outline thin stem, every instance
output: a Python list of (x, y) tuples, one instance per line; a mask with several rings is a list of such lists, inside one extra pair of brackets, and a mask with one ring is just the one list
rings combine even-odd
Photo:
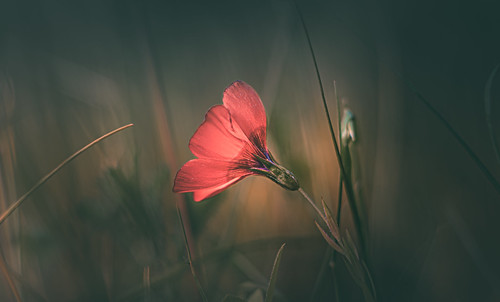
[(4, 212), (0, 217), (0, 224), (2, 224), (7, 217), (22, 204), (22, 202), (47, 181), (56, 173), (66, 165), (82, 153), (91, 147), (103, 140), (129, 127), (133, 126), (133, 124), (128, 124), (112, 131), (98, 138), (82, 148), (59, 164), (56, 168), (46, 175), (41, 179), (27, 192), (23, 195)]
[(281, 256), (286, 243), (283, 243), (278, 252), (275, 259), (268, 287), (266, 291), (265, 300), (265, 302), (272, 302), (276, 283), (278, 271), (281, 259)]
[(443, 116), (440, 112), (436, 110), (423, 95), (418, 91), (416, 89), (411, 82), (405, 79), (400, 73), (394, 72), (398, 76), (402, 79), (402, 80), (409, 88), (420, 101), (432, 112), (451, 134), (462, 147), (480, 170), (493, 187), (498, 194), (500, 194), (500, 184), (490, 171), (486, 166), (462, 137)]
[(491, 118), (491, 93), (493, 81), (500, 67), (500, 64), (494, 68), (489, 77), (486, 83), (485, 88), (485, 93), (484, 97), (485, 103), (485, 110), (486, 122), (488, 127), (491, 143), (498, 163), (500, 164), (500, 154), (497, 141), (496, 140), (493, 125)]
[(338, 199), (337, 210), (336, 215), (336, 219), (340, 226), (340, 223), (341, 215), (340, 215), (342, 207), (342, 199), (343, 181), (342, 176), (340, 176), (339, 181), (338, 188), (339, 186)]
[[(342, 203), (343, 182), (342, 173), (339, 177), (338, 192), (338, 199), (336, 216), (336, 220), (340, 226), (341, 213)], [(335, 98), (336, 99), (337, 111), (338, 126), (339, 140), (341, 147), (343, 146), (342, 144), (341, 135), (342, 137), (341, 121), (340, 104), (337, 92), (336, 81), (334, 80), (333, 82)]]
[(178, 205), (176, 204), (178, 216), (182, 227), (183, 232), (183, 236), (185, 241), (186, 250), (191, 273), (202, 298), (204, 302), (208, 302), (208, 299), (204, 291), (198, 278), (192, 262), (191, 254), (185, 229), (181, 213)]
[(332, 124), (322, 82), (321, 77), (312, 44), (304, 19), (296, 1), (294, 1), (297, 11), (305, 33), (313, 61), (319, 85), (325, 112), (328, 122), (330, 132), (334, 146), (334, 149), (339, 167), (344, 180), (344, 184), (348, 201), (351, 209), (356, 232), (360, 243), (360, 248), (363, 255), (365, 254), (365, 246), (363, 230), (361, 227), (361, 223), (354, 197), (354, 193), (350, 181), (347, 177), (346, 171), (344, 167), (338, 145)]
[(319, 209), (314, 202), (302, 188), (299, 188), (298, 190), (304, 197), (314, 209), (316, 212), (320, 217), (325, 224), (326, 224), (326, 218), (322, 212)]
[[(342, 199), (343, 195), (343, 181), (342, 174), (339, 175), (338, 190), (337, 207), (336, 216), (336, 220), (340, 228), (341, 222)], [(341, 147), (343, 147), (342, 140), (341, 114), (341, 108), (336, 85), (335, 79), (333, 82), (334, 92), (337, 108), (337, 122), (339, 137), (339, 143)], [(339, 288), (338, 284), (337, 275), (335, 272), (335, 267), (332, 267), (333, 282), (334, 286), (335, 297), (335, 301), (340, 301), (339, 294)], [(337, 254), (335, 250), (333, 250), (332, 255), (332, 259), (333, 263), (336, 263)]]

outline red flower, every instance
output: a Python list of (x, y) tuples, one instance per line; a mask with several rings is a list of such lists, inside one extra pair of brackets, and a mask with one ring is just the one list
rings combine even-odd
[(189, 161), (178, 171), (174, 183), (173, 191), (178, 193), (193, 192), (195, 201), (199, 201), (217, 194), (246, 177), (250, 175), (263, 175), (271, 179), (285, 188), (292, 190), (296, 190), (300, 187), (292, 173), (276, 163), (266, 145), (266, 116), (264, 107), (256, 91), (249, 85), (241, 81), (236, 81), (226, 88), (223, 95), (223, 105), (215, 105), (206, 113), (204, 121), (199, 127), (189, 142), (189, 148), (197, 158)]

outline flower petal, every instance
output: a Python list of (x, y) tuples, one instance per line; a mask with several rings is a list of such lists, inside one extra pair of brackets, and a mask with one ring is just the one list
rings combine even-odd
[(173, 191), (177, 193), (194, 192), (195, 201), (199, 201), (205, 198), (210, 197), (220, 192), (226, 188), (247, 176), (253, 174), (253, 173), (247, 170), (236, 168), (236, 164), (230, 161), (226, 161), (209, 159), (194, 159), (187, 162), (178, 172), (174, 181), (174, 186)]
[(229, 182), (216, 187), (209, 188), (197, 190), (193, 192), (193, 199), (196, 201), (201, 201), (205, 199), (216, 195), (224, 190), (233, 184), (243, 179), (245, 177), (238, 177), (240, 178), (236, 178)]
[(230, 160), (238, 156), (248, 142), (247, 138), (242, 131), (239, 126), (231, 121), (231, 116), (227, 108), (221, 105), (216, 105), (209, 109), (205, 116), (205, 120), (196, 131), (189, 143), (189, 147), (193, 154), (200, 158), (206, 158)]
[(249, 139), (252, 142), (260, 148), (265, 148), (266, 144), (266, 116), (265, 109), (259, 96), (255, 90), (249, 85), (242, 81), (236, 81), (226, 88), (223, 95), (223, 101), (224, 105), (229, 111), (232, 118), (240, 127), (243, 132)]

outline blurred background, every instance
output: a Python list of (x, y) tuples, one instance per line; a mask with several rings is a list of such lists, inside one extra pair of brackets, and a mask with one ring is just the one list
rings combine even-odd
[[(268, 115), (268, 143), (277, 160), (296, 174), (303, 188), (318, 202), (323, 198), (333, 210), (337, 207), (339, 172), (307, 41), (293, 2), (280, 0), (262, 1), (18, 1), (0, 2), (0, 210), (4, 210), (61, 161), (98, 136), (127, 123), (136, 124), (85, 152), (46, 183), (0, 226), (0, 301), (25, 301), (201, 301), (187, 262), (183, 235), (175, 204), (180, 205), (198, 275), (210, 301), (221, 301), (227, 293), (256, 300), (265, 291), (277, 250), (286, 241), (277, 281), (276, 301), (336, 301), (336, 291), (341, 301), (361, 301), (362, 295), (342, 263), (336, 261), (334, 271), (324, 260), (328, 247), (315, 227), (313, 212), (298, 192), (288, 192), (263, 177), (250, 177), (211, 199), (195, 204), (190, 194), (172, 194), (174, 173), (193, 156), (187, 143), (211, 106), (222, 102), (222, 90), (235, 80), (245, 80), (260, 94)], [(500, 138), (500, 76), (494, 72), (500, 61), (500, 7), (496, 1), (463, 2), (459, 1), (297, 1), (311, 36), (335, 128), (338, 120), (333, 84), (335, 80), (342, 110), (349, 107), (355, 117), (357, 140), (351, 147), (353, 182), (366, 217), (368, 265), (371, 269), (379, 301), (500, 301), (500, 245), (498, 241), (500, 194), (439, 118), (416, 95), (421, 94), (463, 138), (496, 180), (500, 180), (500, 163), (491, 140)], [(352, 229), (349, 206), (342, 206), (341, 232)]]

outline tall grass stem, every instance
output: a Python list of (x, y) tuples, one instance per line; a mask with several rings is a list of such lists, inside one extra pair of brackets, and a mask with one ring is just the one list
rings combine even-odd
[(325, 112), (328, 122), (330, 132), (334, 146), (334, 150), (336, 155), (338, 164), (340, 168), (341, 174), (344, 180), (344, 185), (347, 197), (352, 214), (355, 226), (355, 230), (359, 240), (361, 253), (365, 255), (365, 241), (363, 231), (361, 224), (360, 218), (354, 198), (354, 194), (350, 180), (347, 177), (346, 171), (342, 160), (339, 148), (334, 131), (325, 95), (320, 73), (311, 40), (304, 19), (296, 1), (294, 1), (299, 17), (305, 33), (313, 61), (319, 85)]
[(133, 126), (133, 124), (128, 124), (112, 131), (100, 137), (88, 144), (66, 159), (62, 162), (54, 169), (37, 182), (32, 188), (23, 195), (6, 210), (0, 217), (0, 225), (4, 222), (10, 214), (14, 212), (23, 202), (25, 200), (34, 192), (47, 181), (55, 174), (61, 169), (74, 159), (87, 150), (96, 144), (105, 139), (129, 127)]
[(494, 188), (497, 193), (500, 194), (500, 184), (486, 166), (462, 137), (452, 126), (427, 100), (412, 84), (401, 75), (395, 72), (406, 84), (409, 88), (414, 94), (438, 119), (452, 135), (462, 147), (479, 168), (486, 178)]
[(185, 228), (183, 220), (179, 206), (176, 203), (177, 209), (177, 211), (179, 219), (183, 232), (183, 237), (185, 241), (186, 251), (191, 273), (201, 296), (204, 302), (208, 302), (208, 299), (202, 287), (193, 265), (192, 260), (191, 253)]
[(485, 102), (485, 110), (486, 122), (488, 127), (491, 143), (498, 163), (500, 164), (500, 154), (499, 150), (498, 143), (495, 136), (493, 125), (491, 118), (491, 90), (494, 79), (500, 67), (500, 64), (495, 66), (488, 79), (485, 86), (484, 100)]

